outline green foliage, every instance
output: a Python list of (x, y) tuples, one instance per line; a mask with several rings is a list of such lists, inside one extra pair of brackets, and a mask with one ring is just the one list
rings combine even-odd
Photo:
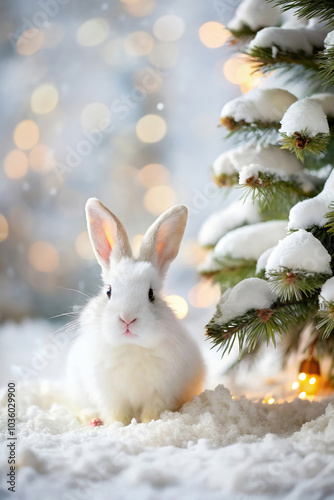
[(276, 335), (280, 337), (287, 333), (291, 324), (296, 324), (304, 320), (309, 316), (310, 310), (308, 302), (294, 302), (296, 303), (279, 304), (273, 305), (270, 309), (260, 310), (252, 310), (241, 316), (235, 318), (226, 324), (220, 324), (219, 319), (220, 315), (219, 306), (215, 315), (206, 327), (208, 337), (212, 340), (213, 346), (222, 350), (222, 355), (231, 350), (237, 338), (240, 352), (244, 350), (250, 351), (259, 347), (264, 340), (268, 345), (271, 341), (276, 347)]
[(275, 44), (271, 47), (260, 47), (256, 46), (249, 49), (244, 52), (250, 57), (254, 67), (254, 71), (260, 71), (265, 74), (277, 69), (289, 70), (297, 65), (302, 66), (305, 71), (315, 73), (318, 69), (318, 65), (316, 57), (316, 51), (311, 55), (301, 51), (291, 51), (283, 50)]
[(214, 279), (214, 281), (220, 283), (222, 290), (234, 286), (243, 280), (254, 276), (256, 267), (256, 261), (252, 260), (242, 259), (238, 259), (227, 256), (221, 259), (215, 261), (220, 265), (220, 269), (216, 271), (212, 272), (207, 272), (201, 273)]
[(318, 320), (316, 326), (317, 329), (322, 331), (321, 339), (327, 339), (330, 335), (334, 333), (334, 304), (327, 302), (324, 298), (322, 305), (317, 314), (316, 319)]
[(311, 195), (317, 194), (317, 191), (312, 192), (306, 192), (296, 176), (285, 176), (283, 177), (274, 173), (262, 172), (258, 172), (258, 178), (249, 178), (247, 184), (243, 184), (238, 187), (243, 188), (243, 193), (242, 198), (245, 200), (251, 196), (253, 203), (257, 202), (260, 211), (277, 210), (284, 206), (288, 212), (293, 205)]
[(333, 0), (267, 0), (280, 7), (282, 11), (287, 11), (291, 9), (295, 9), (295, 15), (298, 17), (303, 17), (309, 19), (315, 17), (324, 22), (330, 25), (334, 23), (334, 5)]
[(328, 49), (325, 49), (323, 52), (319, 53), (318, 59), (318, 63), (320, 70), (320, 76), (324, 83), (325, 87), (334, 85), (334, 46), (332, 46)]
[(239, 175), (236, 171), (236, 173), (230, 174), (229, 175), (225, 174), (220, 174), (219, 176), (215, 176), (214, 179), (217, 184), (223, 187), (231, 187), (238, 183), (239, 181)]
[(281, 133), (281, 141), (283, 144), (280, 149), (287, 149), (295, 153), (298, 159), (304, 162), (305, 151), (317, 156), (326, 151), (327, 145), (330, 135), (321, 133), (318, 134), (314, 137), (309, 137), (307, 133), (307, 129), (300, 132), (296, 132), (291, 136), (289, 136), (285, 133)]
[[(329, 206), (329, 210), (325, 216), (325, 217), (328, 221), (325, 226), (325, 228), (327, 231), (329, 235), (334, 237), (334, 199)], [(333, 194), (333, 199), (334, 197), (334, 192)]]
[(311, 273), (308, 271), (294, 270), (283, 267), (279, 270), (272, 270), (266, 274), (268, 279), (269, 285), (272, 291), (279, 296), (280, 299), (285, 302), (294, 300), (301, 301), (318, 293), (319, 289), (322, 285), (329, 277), (326, 273)]

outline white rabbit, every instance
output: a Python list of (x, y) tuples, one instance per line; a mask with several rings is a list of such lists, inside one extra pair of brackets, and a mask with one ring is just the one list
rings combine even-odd
[(177, 410), (185, 403), (201, 392), (204, 379), (204, 367), (201, 355), (196, 343), (185, 330), (161, 296), (162, 283), (170, 262), (177, 256), (187, 219), (187, 208), (181, 205), (172, 207), (160, 216), (147, 231), (142, 242), (138, 259), (133, 258), (126, 230), (118, 219), (98, 199), (92, 198), (85, 204), (89, 236), (97, 259), (102, 268), (104, 286), (99, 295), (88, 303), (80, 317), (79, 335), (70, 350), (67, 369), (67, 384), (71, 400), (77, 410), (89, 407), (107, 424), (118, 421), (128, 424), (134, 416), (138, 421), (145, 422), (157, 419), (164, 410)]

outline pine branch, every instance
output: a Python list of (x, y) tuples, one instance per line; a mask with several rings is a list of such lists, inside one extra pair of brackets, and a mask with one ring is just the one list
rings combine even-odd
[(300, 301), (312, 296), (317, 293), (325, 281), (329, 278), (328, 274), (322, 273), (311, 273), (306, 271), (289, 269), (283, 266), (280, 270), (272, 270), (266, 273), (269, 285), (272, 291), (284, 302), (295, 300)]
[(238, 173), (234, 173), (232, 174), (221, 174), (217, 176), (214, 176), (214, 179), (215, 183), (222, 187), (231, 187), (239, 183), (239, 175)]
[(326, 339), (332, 334), (334, 334), (334, 304), (327, 301), (323, 297), (321, 307), (317, 313), (316, 318), (317, 322), (316, 329), (322, 332), (321, 338)]
[(243, 190), (242, 199), (246, 200), (250, 196), (252, 197), (252, 201), (258, 203), (259, 211), (273, 210), (281, 208), (283, 205), (288, 210), (299, 201), (310, 196), (315, 196), (319, 192), (305, 192), (301, 184), (296, 176), (291, 176), (285, 179), (274, 173), (262, 172), (258, 172), (258, 178), (250, 177), (246, 180), (246, 184), (239, 185)]
[(319, 53), (318, 58), (318, 65), (320, 69), (319, 77), (323, 80), (325, 88), (326, 87), (334, 85), (334, 46), (332, 46)]
[(302, 51), (295, 51), (282, 50), (278, 45), (275, 44), (271, 47), (260, 47), (256, 46), (244, 51), (249, 56), (254, 67), (254, 72), (259, 71), (265, 74), (278, 69), (282, 69), (286, 71), (296, 67), (296, 65), (302, 66), (307, 71), (317, 72), (319, 69), (316, 57), (317, 51), (310, 55)]
[(290, 136), (283, 132), (280, 132), (282, 144), (281, 149), (287, 149), (295, 153), (298, 159), (304, 163), (304, 158), (305, 152), (318, 156), (326, 151), (327, 146), (330, 135), (328, 134), (319, 133), (314, 137), (309, 137), (306, 128), (300, 132), (296, 132), (291, 136)]
[[(329, 206), (329, 210), (325, 216), (325, 217), (328, 221), (325, 226), (325, 228), (327, 231), (329, 235), (334, 237), (334, 199)], [(333, 194), (333, 199), (334, 197), (334, 192)]]
[(291, 9), (295, 9), (295, 15), (299, 18), (304, 18), (309, 19), (315, 17), (319, 18), (319, 20), (326, 23), (330, 25), (334, 23), (334, 4), (332, 0), (268, 0), (268, 1), (281, 8), (282, 11), (287, 11)]
[(234, 319), (226, 324), (219, 324), (219, 309), (206, 328), (208, 337), (212, 340), (213, 346), (222, 349), (222, 355), (231, 350), (236, 340), (238, 340), (240, 353), (245, 349), (249, 351), (256, 349), (265, 340), (268, 346), (271, 341), (276, 347), (276, 334), (280, 337), (288, 332), (289, 326), (306, 319), (309, 315), (309, 301), (285, 304), (278, 304), (269, 309), (255, 310), (248, 311), (247, 313)]
[(212, 278), (221, 285), (222, 289), (228, 288), (234, 286), (243, 280), (254, 276), (256, 267), (256, 260), (237, 259), (227, 256), (220, 259), (216, 259), (216, 261), (221, 267), (218, 271), (210, 272), (203, 272), (202, 275)]
[(235, 121), (233, 117), (222, 117), (220, 120), (221, 124), (229, 130), (228, 134), (223, 139), (236, 138), (238, 143), (243, 142), (245, 143), (256, 140), (259, 145), (277, 144), (279, 137), (278, 129), (282, 126), (277, 122), (267, 122), (255, 121), (251, 123), (244, 121), (246, 120)]

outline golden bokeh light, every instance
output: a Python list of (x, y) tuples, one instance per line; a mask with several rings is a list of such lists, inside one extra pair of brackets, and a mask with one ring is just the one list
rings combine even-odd
[(51, 84), (44, 84), (37, 87), (32, 93), (30, 102), (32, 110), (37, 114), (45, 114), (50, 112), (56, 108), (58, 101), (58, 92), (55, 86)]
[(29, 156), (29, 164), (32, 170), (36, 172), (41, 174), (49, 172), (52, 170), (55, 164), (55, 158), (53, 152), (50, 147), (44, 144), (39, 144), (30, 151)]
[(111, 114), (110, 110), (104, 103), (100, 102), (92, 102), (86, 106), (82, 111), (80, 117), (80, 122), (82, 127), (87, 130), (92, 131), (100, 131), (106, 128), (110, 121)]
[(7, 220), (4, 216), (4, 215), (0, 213), (0, 242), (1, 242), (7, 239), (9, 232), (9, 226)]
[(229, 37), (231, 33), (226, 29), (224, 25), (218, 22), (209, 21), (205, 23), (200, 27), (199, 32), (199, 37), (201, 41), (206, 47), (211, 48), (218, 48), (224, 45), (224, 44)]
[(42, 46), (44, 41), (44, 36), (41, 30), (36, 28), (32, 28), (25, 31), (19, 38), (17, 42), (17, 50), (19, 54), (27, 56), (35, 54)]
[(296, 381), (292, 383), (292, 389), (295, 390), (299, 388), (299, 383)]
[(166, 123), (164, 119), (158, 115), (153, 114), (149, 114), (144, 116), (137, 122), (136, 129), (136, 133), (138, 137), (142, 142), (147, 143), (154, 143), (158, 142), (163, 139), (166, 133), (167, 129)]
[(242, 92), (245, 93), (257, 86), (260, 81), (265, 77), (258, 72), (254, 73), (254, 65), (248, 60), (243, 56), (238, 56), (238, 55), (231, 58), (224, 63), (223, 68), (223, 73), (226, 79), (231, 83), (239, 85)]
[(150, 53), (154, 45), (154, 41), (152, 36), (148, 32), (144, 31), (136, 31), (129, 34), (126, 38), (124, 44), (124, 48), (127, 53), (132, 56), (139, 57)]
[(19, 149), (27, 150), (31, 149), (38, 143), (40, 135), (38, 125), (32, 120), (28, 119), (20, 122), (15, 128), (13, 137), (16, 145)]
[(300, 373), (298, 377), (300, 379), (298, 380), (304, 381), (306, 378), (306, 374), (302, 372), (303, 373)]
[(105, 19), (101, 18), (92, 18), (81, 24), (77, 31), (77, 40), (79, 44), (88, 47), (96, 46), (100, 44), (108, 38), (109, 34), (109, 25)]
[(304, 399), (306, 396), (307, 395), (305, 391), (303, 391), (299, 393), (299, 397), (300, 399)]
[(188, 313), (188, 305), (186, 301), (183, 297), (176, 295), (169, 295), (164, 297), (165, 300), (168, 305), (174, 312), (177, 318), (182, 319), (186, 317)]
[(184, 241), (184, 242), (181, 248), (181, 254), (183, 258), (184, 264), (190, 267), (195, 267), (201, 263), (204, 259), (208, 252), (208, 250), (200, 247), (197, 241), (189, 241)]
[(59, 263), (59, 256), (58, 252), (54, 246), (49, 243), (42, 241), (36, 241), (30, 245), (28, 252), (28, 259), (31, 266), (36, 270), (42, 272), (49, 273), (54, 271), (58, 267)]
[(184, 29), (184, 25), (183, 21), (179, 16), (173, 15), (164, 15), (156, 20), (153, 26), (153, 32), (156, 37), (160, 40), (164, 42), (172, 42), (178, 40), (183, 35)]
[(221, 295), (220, 288), (218, 284), (214, 284), (206, 280), (203, 280), (193, 286), (189, 292), (188, 297), (190, 304), (198, 308), (204, 308), (216, 304), (219, 299)]
[(311, 377), (309, 380), (309, 384), (314, 385), (316, 382), (316, 377)]
[(143, 167), (137, 174), (139, 180), (144, 187), (150, 188), (159, 185), (168, 183), (170, 178), (170, 174), (168, 170), (164, 166), (160, 164), (148, 164)]
[(142, 242), (143, 236), (142, 234), (137, 234), (139, 235), (135, 235), (132, 239), (131, 244), (134, 256), (138, 256), (139, 254), (139, 250)]
[(148, 61), (154, 66), (158, 68), (166, 69), (171, 67), (177, 63), (179, 56), (179, 49), (175, 44), (171, 43), (164, 42), (160, 42), (155, 44), (152, 50), (147, 57)]
[(156, 6), (155, 0), (121, 0), (127, 13), (137, 17), (143, 17), (148, 15), (152, 13)]
[(18, 179), (23, 177), (27, 174), (28, 170), (28, 158), (24, 152), (16, 149), (14, 149), (7, 154), (4, 160), (4, 171), (7, 177), (11, 179)]
[(94, 260), (95, 256), (92, 247), (89, 237), (88, 233), (89, 232), (85, 231), (80, 233), (77, 237), (75, 241), (75, 248), (77, 253), (82, 259), (87, 260)]
[(146, 193), (144, 197), (144, 205), (148, 212), (155, 215), (159, 215), (169, 208), (174, 205), (176, 200), (176, 196), (174, 191), (171, 187), (163, 185), (159, 185), (149, 189)]

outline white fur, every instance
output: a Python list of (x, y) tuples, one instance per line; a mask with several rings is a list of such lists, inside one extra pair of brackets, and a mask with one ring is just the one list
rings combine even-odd
[[(160, 217), (149, 230), (141, 255), (148, 255), (148, 245), (156, 245), (160, 252), (151, 251), (152, 262), (135, 259), (129, 255), (127, 243), (115, 243), (118, 247), (127, 249), (116, 260), (111, 248), (110, 266), (101, 263), (105, 285), (98, 296), (90, 301), (83, 311), (80, 319), (79, 336), (72, 346), (68, 359), (67, 379), (70, 398), (77, 412), (90, 408), (91, 415), (100, 416), (103, 422), (108, 424), (114, 421), (129, 423), (133, 417), (142, 422), (157, 419), (163, 410), (175, 410), (201, 392), (204, 376), (204, 368), (200, 352), (194, 340), (190, 337), (161, 296), (162, 281), (168, 263), (176, 256), (183, 232), (187, 215), (185, 207), (175, 207)], [(89, 206), (93, 204), (94, 211), (106, 209), (96, 200), (89, 200), (87, 212), (88, 224), (93, 223)], [(125, 230), (119, 226), (113, 237), (115, 242), (120, 238), (127, 238)], [(115, 216), (109, 212), (101, 212), (99, 221)], [(154, 302), (150, 301), (148, 295), (150, 287), (154, 290)], [(113, 290), (110, 300), (106, 293), (109, 284)], [(101, 233), (97, 232), (100, 246), (108, 243), (101, 243)], [(127, 328), (121, 317), (129, 323), (136, 318)], [(124, 334), (128, 327), (133, 335)], [(95, 251), (97, 243), (91, 235)], [(171, 240), (175, 248), (171, 253)], [(168, 241), (164, 250), (164, 240)]]

